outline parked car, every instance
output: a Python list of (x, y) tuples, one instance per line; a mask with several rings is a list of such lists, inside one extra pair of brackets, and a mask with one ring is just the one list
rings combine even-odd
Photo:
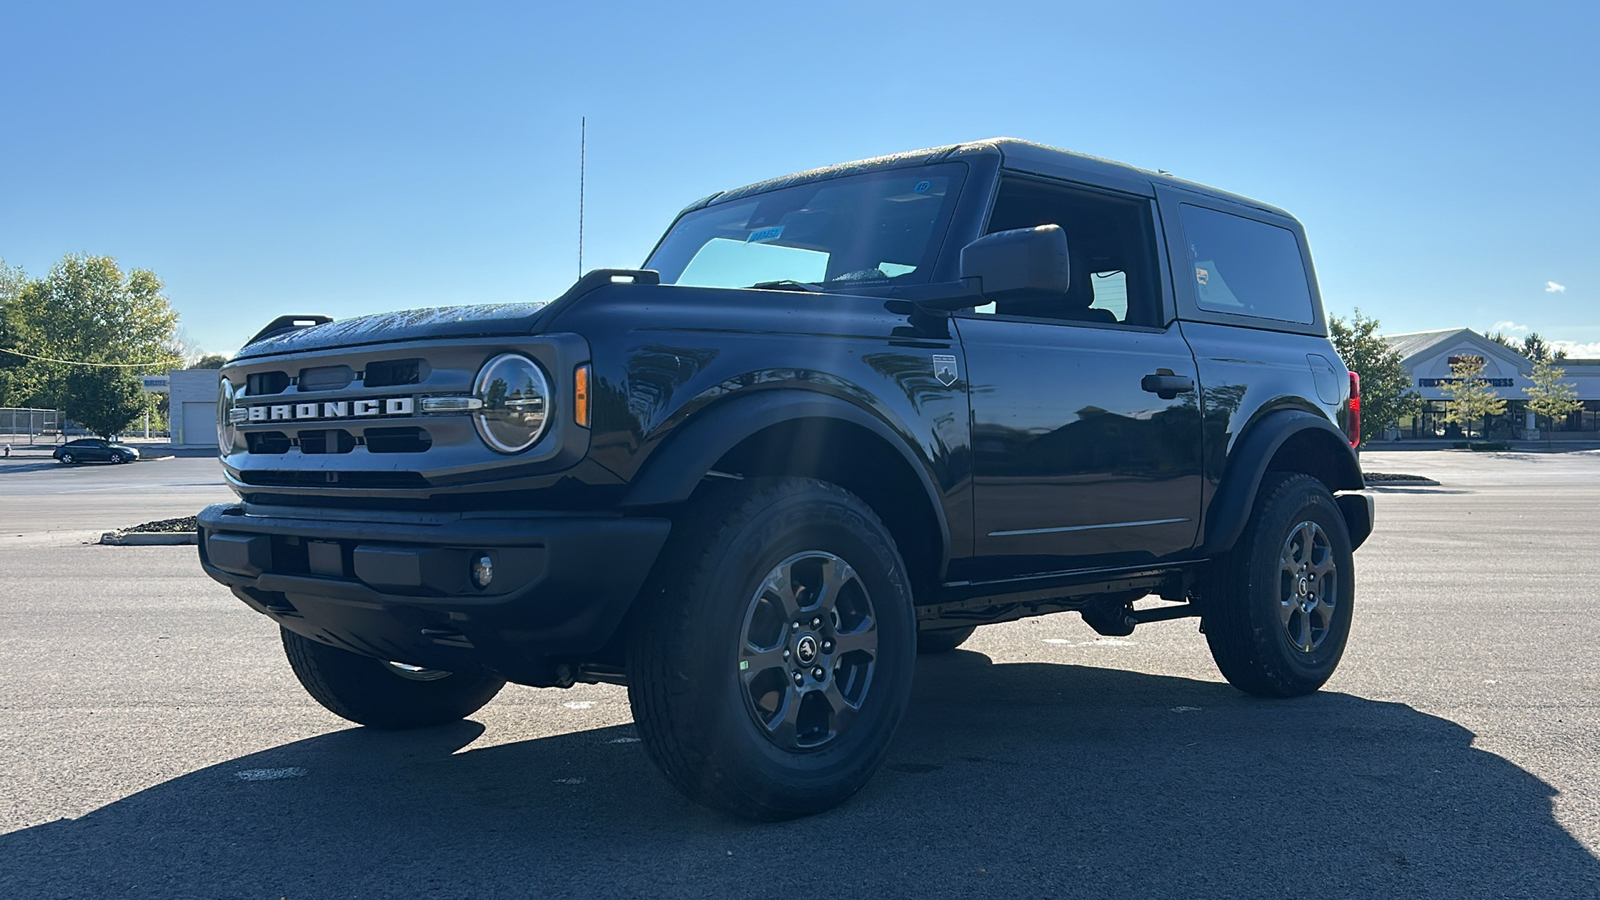
[(1304, 232), (1289, 213), (1200, 185), (1018, 140), (992, 140), (821, 169), (719, 194), (683, 211), (641, 270), (592, 271), (555, 302), (391, 313), (332, 323), (326, 316), (284, 316), (267, 326), (219, 373), (222, 474), (241, 500), (199, 513), (204, 570), (277, 625), (293, 672), (316, 700), (341, 717), (381, 729), (429, 726), (471, 715), (505, 685), (626, 684), (642, 747), (686, 795), (758, 820), (820, 812), (852, 795), (881, 763), (910, 696), (916, 654), (955, 650), (978, 626), (1069, 610), (1106, 636), (1178, 617), (1197, 617), (1222, 675), (1244, 692), (1273, 698), (1310, 694), (1334, 674), (1349, 637), (1355, 589), (1352, 553), (1372, 532), (1373, 508), (1359, 468), (1359, 386), (1330, 343)]
[(87, 462), (107, 462), (116, 464), (133, 462), (139, 458), (139, 451), (133, 447), (97, 438), (85, 438), (68, 442), (59, 447), (51, 455), (64, 464), (71, 465)]

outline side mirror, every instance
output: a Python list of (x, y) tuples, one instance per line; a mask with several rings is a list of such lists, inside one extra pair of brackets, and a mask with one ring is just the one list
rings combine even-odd
[(983, 236), (961, 249), (960, 276), (963, 280), (976, 279), (973, 283), (985, 298), (993, 298), (1026, 293), (1066, 293), (1070, 286), (1070, 267), (1068, 243), (1063, 229), (1055, 224), (1003, 231)]

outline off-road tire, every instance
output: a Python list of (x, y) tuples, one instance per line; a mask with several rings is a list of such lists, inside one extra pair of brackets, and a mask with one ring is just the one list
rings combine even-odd
[[(677, 520), (650, 585), (636, 603), (627, 652), (629, 698), (644, 749), (675, 787), (697, 802), (755, 820), (779, 820), (816, 813), (839, 804), (857, 792), (880, 766), (909, 701), (916, 647), (914, 608), (904, 563), (887, 529), (863, 500), (835, 485), (807, 478), (785, 477), (707, 485)], [(758, 725), (736, 662), (745, 645), (748, 612), (768, 575), (797, 554), (832, 553), (853, 569), (869, 598), (878, 629), (874, 669), (852, 723), (816, 749), (785, 750)]]
[(387, 663), (322, 644), (281, 627), (282, 644), (293, 671), (306, 691), (327, 710), (352, 722), (379, 729), (409, 729), (444, 724), (462, 719), (486, 705), (505, 685), (504, 679), (482, 672), (454, 672), (425, 681), (403, 676)]
[(924, 655), (939, 654), (953, 651), (962, 645), (976, 631), (976, 626), (920, 631), (918, 635), (918, 653)]
[[(1204, 589), (1202, 626), (1217, 666), (1230, 684), (1249, 694), (1265, 697), (1295, 697), (1316, 691), (1332, 676), (1344, 651), (1350, 631), (1354, 591), (1353, 557), (1348, 528), (1333, 498), (1323, 483), (1310, 475), (1271, 472), (1263, 479), (1251, 517), (1234, 550), (1218, 561)], [(1331, 593), (1334, 607), (1323, 638), (1310, 653), (1294, 645), (1281, 614), (1288, 607), (1283, 576), (1283, 556), (1293, 532), (1303, 523), (1313, 523), (1327, 539), (1336, 583)]]

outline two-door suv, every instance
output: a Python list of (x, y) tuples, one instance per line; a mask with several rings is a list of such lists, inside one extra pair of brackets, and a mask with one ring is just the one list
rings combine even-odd
[(222, 370), (219, 433), (226, 478), (242, 502), (202, 511), (204, 570), (278, 625), (290, 664), (314, 699), (345, 719), (384, 729), (432, 725), (471, 715), (505, 684), (625, 683), (644, 748), (672, 782), (692, 798), (754, 818), (779, 818), (828, 809), (857, 791), (880, 764), (908, 702), (917, 651), (952, 650), (980, 625), (1070, 609), (1103, 634), (1128, 634), (1137, 624), (1196, 615), (1224, 677), (1248, 693), (1284, 697), (1315, 691), (1335, 671), (1351, 626), (1354, 551), (1372, 530), (1372, 507), (1353, 448), (1360, 437), (1358, 384), (1332, 349), (1302, 227), (1284, 211), (1166, 176), (1020, 141), (998, 139), (897, 155), (802, 173), (714, 195), (685, 208), (639, 270), (592, 271), (554, 302), (409, 311), (345, 320), (286, 316), (268, 326)]

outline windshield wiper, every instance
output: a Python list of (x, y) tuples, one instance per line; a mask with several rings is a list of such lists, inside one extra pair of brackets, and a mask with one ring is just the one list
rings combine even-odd
[(790, 279), (767, 281), (755, 283), (748, 287), (758, 289), (787, 290), (805, 292), (824, 292), (823, 286), (819, 284), (802, 282)]

